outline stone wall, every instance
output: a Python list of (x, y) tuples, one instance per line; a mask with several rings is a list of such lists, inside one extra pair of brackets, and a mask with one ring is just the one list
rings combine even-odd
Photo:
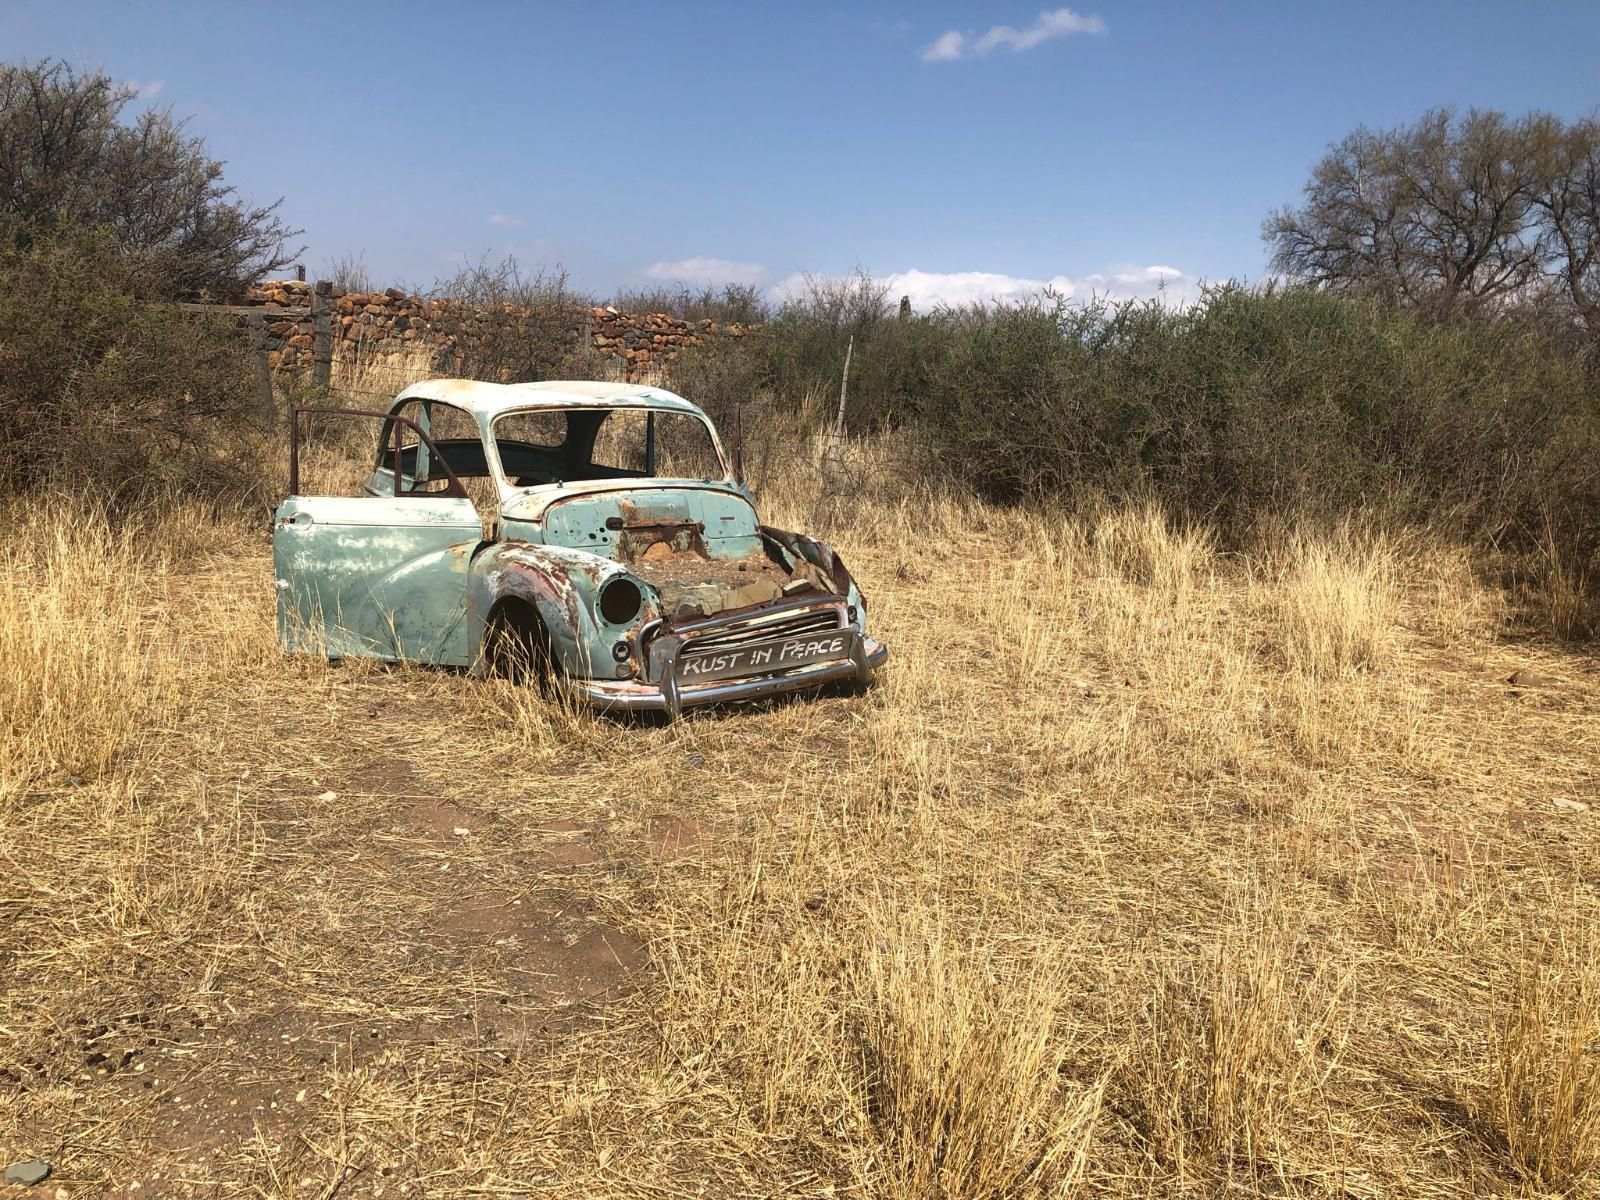
[[(508, 321), (527, 325), (531, 336), (549, 337), (552, 325), (579, 350), (586, 348), (601, 357), (612, 360), (629, 381), (664, 371), (683, 349), (712, 339), (745, 337), (751, 327), (739, 324), (684, 320), (665, 314), (622, 313), (612, 307), (544, 309), (504, 306), (490, 311), (447, 299), (427, 299), (393, 288), (375, 292), (348, 292), (333, 286), (329, 297), (331, 350), (334, 362), (379, 361), (403, 356), (412, 360), (431, 355), (441, 371), (448, 371), (451, 359), (493, 324), (498, 334)], [(290, 370), (311, 369), (315, 356), (314, 285), (301, 281), (269, 281), (247, 292), (244, 305), (261, 311), (268, 361), (275, 368)]]

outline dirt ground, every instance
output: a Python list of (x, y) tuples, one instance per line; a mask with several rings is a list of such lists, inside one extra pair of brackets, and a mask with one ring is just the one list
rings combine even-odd
[[(1584, 1194), (1594, 1180), (1586, 1143), (1553, 1133), (1537, 1079), (1583, 1067), (1600, 899), (1600, 669), (1593, 654), (1534, 639), (1445, 552), (1341, 542), (1324, 561), (1300, 547), (1244, 562), (1137, 514), (1061, 523), (949, 504), (939, 509), (885, 506), (832, 532), (869, 594), (871, 626), (894, 656), (876, 688), (655, 725), (595, 719), (508, 686), (444, 672), (284, 660), (272, 639), (269, 547), (260, 535), (190, 529), (188, 553), (23, 611), (41, 562), (6, 575), (14, 614), (93, 612), (147, 653), (76, 696), (110, 752), (65, 740), (11, 772), (0, 798), (0, 1160), (48, 1159), (52, 1178), (0, 1196), (922, 1196), (1259, 1194), (1339, 1197)], [(1537, 1001), (1547, 1030), (1579, 1030), (1577, 1059), (1514, 1024)], [(960, 571), (919, 548), (961, 541)]]

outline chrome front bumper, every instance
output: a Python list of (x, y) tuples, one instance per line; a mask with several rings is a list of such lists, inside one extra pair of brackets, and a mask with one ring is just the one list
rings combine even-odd
[(855, 654), (848, 660), (815, 664), (779, 674), (746, 677), (686, 686), (675, 677), (675, 661), (665, 662), (660, 684), (647, 681), (569, 680), (570, 691), (596, 708), (638, 712), (666, 712), (675, 717), (685, 707), (720, 703), (749, 701), (816, 687), (832, 682), (853, 679), (865, 684), (888, 657), (887, 646), (863, 635), (855, 639)]

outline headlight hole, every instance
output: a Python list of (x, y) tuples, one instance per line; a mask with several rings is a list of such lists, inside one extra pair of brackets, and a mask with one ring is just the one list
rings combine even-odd
[(620, 577), (613, 579), (604, 585), (600, 592), (599, 603), (601, 615), (609, 625), (625, 625), (637, 616), (643, 606), (643, 596), (638, 586), (632, 580)]

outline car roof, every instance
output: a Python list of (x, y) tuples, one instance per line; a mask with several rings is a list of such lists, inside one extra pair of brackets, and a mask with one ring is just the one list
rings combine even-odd
[(434, 379), (411, 384), (396, 397), (394, 406), (411, 399), (433, 399), (453, 404), (480, 418), (489, 418), (514, 410), (609, 406), (628, 407), (646, 407), (705, 416), (696, 405), (665, 389), (638, 384), (585, 381), (554, 381), (508, 384), (462, 379)]

